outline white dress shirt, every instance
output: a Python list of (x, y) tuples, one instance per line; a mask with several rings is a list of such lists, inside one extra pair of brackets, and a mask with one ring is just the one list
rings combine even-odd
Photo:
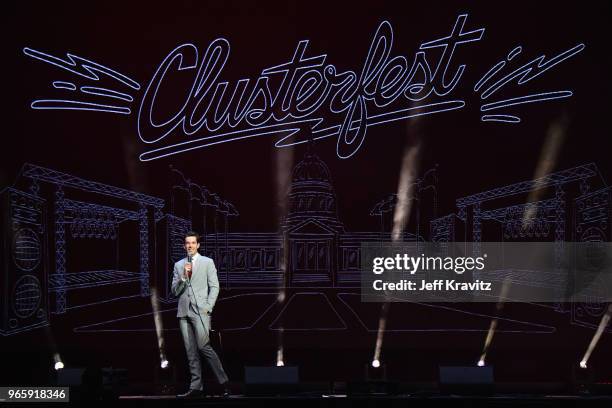
[[(199, 257), (199, 253), (197, 252), (192, 256), (192, 259), (191, 263), (192, 267), (191, 272), (193, 277), (193, 272), (195, 267), (195, 263), (198, 257)], [(183, 276), (181, 276), (181, 280), (184, 281), (188, 280)]]

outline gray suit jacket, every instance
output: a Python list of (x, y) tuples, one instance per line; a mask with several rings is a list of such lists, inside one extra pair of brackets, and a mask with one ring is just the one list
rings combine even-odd
[(219, 285), (216, 268), (212, 259), (199, 254), (195, 261), (191, 279), (191, 289), (188, 285), (187, 281), (182, 281), (181, 278), (187, 258), (185, 258), (175, 263), (171, 288), (172, 294), (178, 298), (178, 302), (177, 317), (197, 316), (196, 301), (201, 315), (206, 316), (205, 312), (212, 313), (219, 291)]

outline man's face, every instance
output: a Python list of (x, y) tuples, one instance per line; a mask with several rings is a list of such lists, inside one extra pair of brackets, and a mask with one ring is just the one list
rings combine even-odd
[(199, 248), (200, 244), (197, 241), (195, 236), (189, 236), (185, 238), (185, 242), (184, 246), (188, 254), (192, 256), (196, 253)]

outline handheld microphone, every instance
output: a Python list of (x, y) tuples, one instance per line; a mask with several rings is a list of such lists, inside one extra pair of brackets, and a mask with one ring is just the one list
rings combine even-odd
[[(188, 253), (187, 260), (188, 263), (192, 264), (193, 257), (192, 255)], [(188, 273), (188, 279), (190, 280), (192, 274), (192, 270), (191, 269)], [(193, 265), (192, 266), (193, 268)]]

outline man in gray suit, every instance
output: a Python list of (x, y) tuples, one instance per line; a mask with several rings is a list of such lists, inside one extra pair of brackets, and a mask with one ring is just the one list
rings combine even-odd
[(211, 320), (211, 316), (219, 291), (219, 285), (216, 268), (212, 259), (199, 254), (199, 235), (195, 232), (189, 231), (185, 237), (184, 246), (187, 252), (187, 257), (175, 263), (171, 289), (174, 296), (178, 297), (178, 309), (177, 313), (181, 334), (183, 338), (191, 375), (190, 389), (184, 394), (179, 395), (180, 398), (195, 398), (203, 395), (203, 386), (200, 355), (205, 357), (215, 376), (224, 389), (224, 396), (229, 396), (228, 378), (216, 353), (211, 346), (209, 335)]

